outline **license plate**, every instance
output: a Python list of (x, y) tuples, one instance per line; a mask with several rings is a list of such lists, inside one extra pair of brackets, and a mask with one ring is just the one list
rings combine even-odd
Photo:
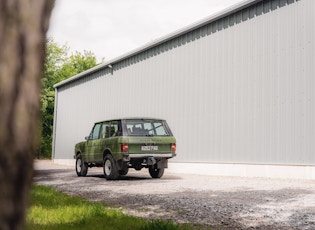
[(158, 150), (158, 146), (141, 146), (141, 150), (144, 151), (157, 151)]

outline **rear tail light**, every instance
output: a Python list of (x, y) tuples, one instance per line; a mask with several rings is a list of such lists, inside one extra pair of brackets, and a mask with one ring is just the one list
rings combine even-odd
[(174, 144), (171, 144), (171, 150), (172, 152), (176, 152), (176, 143), (172, 143)]
[(128, 152), (129, 149), (128, 144), (121, 144), (121, 152)]

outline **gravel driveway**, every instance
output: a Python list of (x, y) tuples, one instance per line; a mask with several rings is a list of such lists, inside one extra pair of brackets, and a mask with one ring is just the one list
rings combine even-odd
[(55, 165), (48, 161), (34, 161), (35, 175), (34, 180), (35, 184), (49, 185), (68, 194), (84, 197), (93, 201), (103, 201), (110, 206), (122, 207), (125, 213), (152, 219), (156, 218), (172, 220), (179, 223), (190, 223), (207, 227), (230, 229), (315, 229), (315, 181), (307, 180), (281, 180), (261, 178), (215, 177), (207, 176), (171, 174), (166, 170), (164, 176), (160, 179), (151, 179), (147, 170), (138, 171), (130, 170), (128, 175), (116, 181), (108, 181), (104, 179), (102, 168), (90, 168), (87, 177), (77, 177), (73, 167)]

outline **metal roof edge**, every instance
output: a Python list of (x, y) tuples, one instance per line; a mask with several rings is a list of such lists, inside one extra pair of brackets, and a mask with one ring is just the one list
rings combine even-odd
[(211, 15), (192, 24), (177, 30), (162, 37), (158, 38), (151, 42), (137, 48), (126, 53), (94, 67), (69, 78), (54, 85), (54, 88), (57, 88), (79, 79), (102, 68), (107, 67), (129, 57), (133, 56), (146, 50), (152, 48), (170, 40), (201, 27), (228, 15), (234, 13), (250, 6), (264, 0), (244, 0), (231, 6), (225, 9)]
[[(61, 86), (76, 80), (81, 78), (82, 77), (86, 76), (88, 74), (95, 72), (100, 69), (101, 69), (107, 65), (104, 65), (107, 63), (104, 63), (104, 64), (100, 64), (87, 70), (80, 73), (58, 83), (53, 86), (55, 88), (57, 88)], [(110, 64), (106, 64), (108, 65)]]

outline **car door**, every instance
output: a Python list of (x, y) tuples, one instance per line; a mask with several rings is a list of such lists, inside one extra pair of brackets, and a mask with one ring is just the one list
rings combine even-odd
[(96, 123), (98, 124), (95, 124), (92, 130), (86, 143), (86, 158), (88, 162), (94, 162), (95, 157), (94, 155), (98, 152), (100, 135), (101, 123)]
[(103, 156), (104, 150), (108, 148), (107, 145), (107, 140), (110, 135), (110, 123), (107, 121), (101, 124), (100, 132), (100, 136), (97, 142), (96, 143), (96, 147), (94, 155), (94, 159), (93, 160), (98, 163), (101, 163), (103, 160)]
[(106, 143), (108, 148), (112, 154), (115, 160), (117, 157), (118, 152), (120, 152), (120, 145), (118, 142), (119, 137), (123, 134), (122, 133), (120, 121), (111, 121), (110, 124), (110, 129), (109, 127), (110, 132), (109, 136), (106, 140)]

